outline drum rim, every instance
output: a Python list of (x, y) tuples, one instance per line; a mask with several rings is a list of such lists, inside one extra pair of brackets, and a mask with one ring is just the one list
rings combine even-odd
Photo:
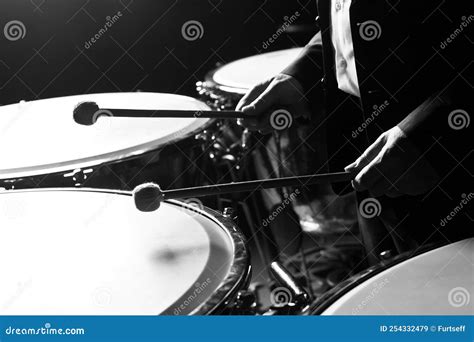
[(417, 249), (414, 251), (408, 251), (400, 254), (387, 261), (383, 261), (360, 272), (343, 281), (322, 295), (310, 304), (303, 314), (308, 315), (321, 315), (332, 305), (343, 296), (355, 288), (378, 274), (414, 257), (418, 256), (444, 246), (443, 244), (436, 244)]
[[(217, 119), (208, 119), (199, 118), (206, 121), (200, 125), (196, 122), (192, 123), (181, 130), (179, 136), (172, 133), (166, 136), (148, 142), (123, 149), (102, 154), (79, 159), (47, 164), (16, 168), (8, 169), (0, 169), (0, 181), (31, 177), (49, 174), (63, 173), (78, 169), (92, 168), (107, 164), (124, 161), (159, 149), (163, 147), (181, 142), (198, 133), (204, 130), (214, 123)], [(210, 107), (204, 102), (192, 97), (182, 95), (165, 93), (141, 92), (139, 94), (164, 94), (182, 97), (186, 97), (200, 102), (210, 110)], [(105, 94), (137, 94), (133, 92), (124, 92), (122, 93), (112, 92), (110, 93), (95, 93), (86, 95), (95, 96)], [(80, 96), (82, 95), (72, 95), (68, 96), (43, 99), (33, 101), (42, 101), (54, 99)]]
[[(227, 217), (216, 211), (206, 207), (202, 209), (198, 208), (187, 203), (176, 200), (165, 200), (164, 202), (180, 207), (189, 209), (196, 212), (215, 223), (224, 231), (229, 238), (233, 246), (232, 259), (230, 270), (227, 275), (220, 283), (212, 295), (205, 300), (190, 312), (190, 315), (207, 315), (217, 313), (227, 305), (248, 282), (251, 274), (250, 257), (249, 252), (246, 246), (246, 241), (244, 235), (230, 217)], [(11, 193), (46, 192), (86, 192), (133, 196), (132, 191), (107, 189), (87, 188), (38, 188), (36, 189), (25, 189), (0, 191), (0, 195)], [(179, 303), (179, 298), (168, 308), (165, 311)]]
[(198, 87), (201, 87), (206, 90), (207, 93), (212, 94), (216, 96), (223, 95), (230, 95), (236, 97), (240, 97), (246, 94), (249, 89), (247, 88), (228, 86), (215, 82), (214, 76), (217, 72), (227, 64), (223, 64), (208, 72), (204, 77), (205, 81), (203, 82), (198, 82)]

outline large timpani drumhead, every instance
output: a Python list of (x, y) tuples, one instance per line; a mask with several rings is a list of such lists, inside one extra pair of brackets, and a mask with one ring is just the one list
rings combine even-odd
[(0, 267), (2, 274), (0, 285), (0, 315), (95, 315), (124, 314), (137, 315), (210, 313), (216, 310), (243, 285), (248, 274), (248, 260), (241, 236), (236, 228), (226, 219), (178, 202), (164, 202), (158, 211), (147, 213), (138, 211), (130, 194), (87, 190), (55, 190), (5, 191), (0, 194)]
[(209, 80), (220, 86), (221, 90), (243, 95), (253, 86), (274, 76), (294, 61), (301, 52), (303, 48), (294, 48), (266, 53), (237, 60), (222, 66), (208, 76)]
[(95, 125), (89, 126), (78, 125), (73, 119), (73, 109), (79, 102), (94, 101), (102, 108), (164, 109), (209, 110), (208, 106), (193, 98), (177, 95), (157, 93), (106, 93), (54, 98), (9, 105), (0, 107), (0, 146), (6, 147), (0, 150), (0, 178), (14, 178), (70, 170), (98, 165), (102, 163), (119, 160), (153, 150), (160, 146), (187, 136), (206, 125), (209, 119), (184, 118), (162, 118), (158, 119), (136, 118), (116, 118), (100, 117)]
[(474, 302), (471, 297), (474, 293), (474, 238), (461, 241), (427, 252), (397, 264), (364, 281), (333, 301), (331, 305), (322, 312), (323, 315), (472, 315), (474, 311)]

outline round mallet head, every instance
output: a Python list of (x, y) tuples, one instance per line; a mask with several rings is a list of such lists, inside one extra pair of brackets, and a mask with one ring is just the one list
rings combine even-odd
[(74, 108), (73, 115), (75, 122), (79, 124), (86, 125), (93, 125), (97, 118), (96, 114), (99, 110), (99, 106), (94, 102), (81, 102)]
[(158, 184), (152, 183), (145, 183), (137, 186), (133, 191), (133, 196), (136, 208), (141, 211), (145, 212), (149, 212), (157, 210), (164, 198), (163, 193), (161, 189)]

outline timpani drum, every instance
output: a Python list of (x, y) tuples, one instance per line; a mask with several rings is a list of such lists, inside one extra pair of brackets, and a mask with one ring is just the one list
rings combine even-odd
[(185, 179), (196, 179), (196, 174), (203, 169), (201, 165), (202, 148), (195, 139), (195, 135), (209, 127), (213, 120), (200, 118), (112, 118), (102, 115), (93, 126), (78, 125), (73, 119), (73, 109), (79, 102), (93, 101), (103, 108), (170, 109), (205, 111), (210, 109), (206, 104), (191, 97), (159, 93), (136, 93), (112, 93), (83, 95), (46, 99), (9, 105), (0, 107), (0, 187), (9, 188), (58, 187), (82, 186), (108, 188), (130, 189), (144, 181), (158, 179), (162, 185), (184, 186), (181, 181)]
[(208, 209), (201, 209), (176, 201), (164, 201), (158, 211), (145, 213), (136, 209), (131, 193), (86, 189), (35, 189), (31, 190), (12, 190), (0, 192), (0, 267), (2, 274), (0, 285), (0, 315), (177, 315), (218, 313), (246, 284), (249, 273), (248, 255), (242, 235), (230, 219)]
[(472, 315), (474, 311), (474, 302), (471, 297), (474, 293), (474, 238), (470, 238), (422, 253), (414, 257), (409, 254), (400, 255), (386, 265), (370, 268), (357, 276), (349, 279), (319, 298), (313, 305), (311, 313), (326, 315)]
[(271, 52), (249, 57), (243, 58), (221, 66), (207, 74), (204, 82), (197, 82), (197, 89), (200, 94), (206, 96), (212, 105), (218, 108), (225, 109), (234, 109), (241, 97), (253, 86), (274, 76), (295, 60), (302, 50), (302, 48), (293, 48), (284, 50)]

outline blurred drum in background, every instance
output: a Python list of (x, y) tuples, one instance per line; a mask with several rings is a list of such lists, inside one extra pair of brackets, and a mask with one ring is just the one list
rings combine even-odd
[(248, 255), (243, 236), (230, 218), (206, 208), (200, 209), (186, 203), (175, 201), (164, 201), (158, 211), (145, 213), (137, 210), (130, 192), (86, 189), (55, 189), (12, 190), (0, 192), (0, 267), (3, 271), (0, 286), (0, 315), (178, 315), (223, 313), (247, 285), (250, 272)]
[[(204, 141), (195, 139), (196, 134), (211, 130), (216, 120), (199, 118), (199, 112), (211, 109), (205, 104), (191, 97), (159, 93), (107, 93), (62, 97), (19, 103), (0, 107), (0, 186), (9, 189), (44, 187), (66, 187), (83, 186), (120, 189), (130, 189), (145, 181), (157, 180), (164, 188), (207, 183), (213, 173), (203, 149)], [(93, 101), (103, 108), (166, 109), (196, 110), (196, 116), (191, 118), (162, 118), (158, 119), (136, 118), (109, 118), (105, 112), (93, 126), (78, 125), (73, 119), (73, 108), (82, 101)]]
[(290, 49), (265, 53), (240, 59), (220, 66), (206, 75), (204, 82), (197, 82), (197, 89), (200, 94), (207, 97), (210, 104), (217, 108), (224, 109), (234, 109), (239, 101), (251, 87), (274, 76), (281, 71), (297, 57), (301, 52), (303, 48), (294, 48)]

